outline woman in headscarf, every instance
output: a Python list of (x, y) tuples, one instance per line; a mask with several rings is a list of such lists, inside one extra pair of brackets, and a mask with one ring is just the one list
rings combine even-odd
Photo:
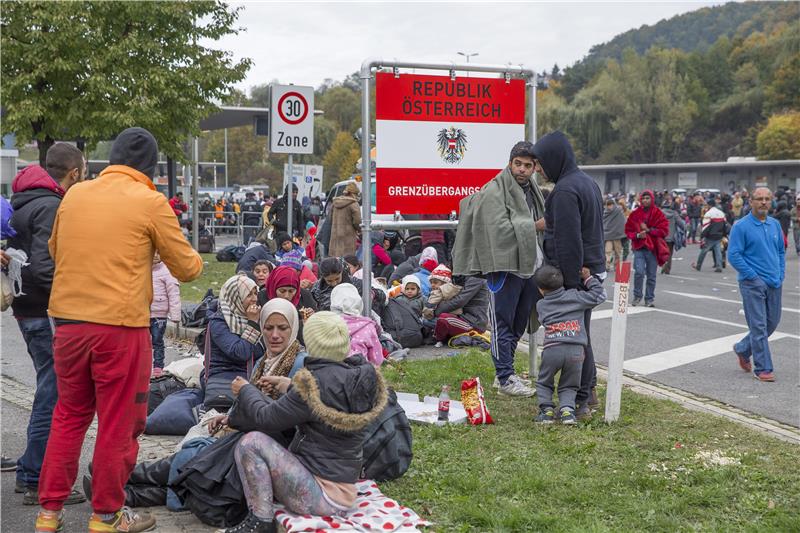
[[(293, 379), (272, 377), (265, 379), (281, 394), (277, 401), (266, 401), (256, 388), (239, 378), (231, 385), (238, 398), (238, 406), (230, 418), (231, 426), (247, 433), (237, 444), (234, 455), (249, 511), (243, 522), (224, 531), (262, 533), (275, 531), (274, 512), (276, 499), (293, 513), (328, 516), (354, 508), (357, 495), (356, 485), (362, 465), (365, 428), (381, 414), (387, 404), (387, 388), (379, 372), (361, 356), (348, 356), (350, 340), (347, 327), (341, 318), (330, 312), (320, 312), (311, 317), (306, 325), (309, 356)], [(268, 435), (288, 428), (297, 428), (293, 442), (287, 450)]]
[(381, 365), (384, 359), (383, 350), (379, 337), (382, 332), (380, 326), (371, 318), (362, 316), (363, 301), (357, 290), (352, 284), (344, 283), (335, 287), (331, 294), (331, 311), (341, 316), (347, 325), (351, 340), (349, 355), (361, 354), (371, 363), (377, 367)]
[(282, 266), (277, 268), (271, 273), (263, 290), (259, 292), (259, 302), (267, 302), (277, 298), (289, 301), (296, 308), (300, 318), (299, 331), (298, 337), (301, 343), (303, 342), (303, 322), (317, 310), (317, 304), (310, 292), (300, 287), (300, 274), (295, 268), (288, 266)]
[(232, 398), (229, 384), (236, 376), (249, 376), (256, 361), (264, 355), (259, 323), (260, 309), (257, 303), (257, 283), (241, 272), (227, 280), (220, 290), (219, 302), (216, 310), (210, 310), (205, 345), (205, 355), (206, 361), (205, 376), (202, 382), (205, 390), (204, 399), (206, 403), (220, 396)]

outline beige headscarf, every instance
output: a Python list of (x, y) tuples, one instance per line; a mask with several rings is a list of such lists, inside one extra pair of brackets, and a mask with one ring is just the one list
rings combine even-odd
[(219, 308), (231, 332), (254, 344), (260, 339), (260, 331), (249, 325), (244, 306), (244, 301), (257, 286), (255, 282), (244, 273), (240, 273), (228, 279), (220, 290), (219, 303)]
[[(256, 384), (259, 379), (265, 375), (283, 376), (287, 377), (294, 365), (297, 357), (301, 350), (300, 344), (297, 340), (299, 329), (299, 320), (298, 313), (294, 305), (287, 300), (280, 298), (273, 298), (262, 307), (259, 321), (262, 332), (266, 322), (271, 315), (278, 314), (286, 319), (290, 327), (290, 335), (287, 346), (282, 353), (275, 355), (270, 354), (266, 334), (264, 338), (266, 347), (264, 356), (256, 367), (251, 378), (251, 383)], [(273, 398), (277, 399), (277, 394), (273, 394)]]

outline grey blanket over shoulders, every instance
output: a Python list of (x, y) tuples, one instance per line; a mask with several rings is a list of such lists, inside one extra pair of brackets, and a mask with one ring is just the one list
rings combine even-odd
[(461, 200), (460, 205), (459, 225), (453, 249), (453, 273), (457, 275), (471, 275), (495, 272), (511, 272), (527, 278), (533, 274), (537, 259), (537, 239), (541, 247), (541, 237), (535, 229), (535, 221), (544, 216), (544, 199), (536, 183), (531, 178), (531, 187), (534, 195), (533, 216), (526, 200), (525, 194), (511, 173), (508, 166), (477, 192)]
[(621, 208), (615, 205), (612, 211), (604, 210), (603, 215), (604, 237), (605, 241), (622, 239), (626, 237), (625, 230), (625, 224), (626, 220)]

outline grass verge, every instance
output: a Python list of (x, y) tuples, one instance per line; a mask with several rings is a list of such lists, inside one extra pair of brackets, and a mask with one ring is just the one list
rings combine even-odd
[(623, 391), (621, 420), (608, 426), (599, 417), (578, 427), (534, 426), (535, 400), (501, 397), (492, 389), (493, 366), (487, 353), (474, 350), (444, 360), (405, 362), (384, 369), (384, 374), (397, 390), (436, 396), (444, 383), (459, 391), (461, 379), (480, 375), (495, 425), (478, 427), (414, 425), (414, 458), (410, 470), (399, 480), (382, 484), (384, 492), (416, 510), (435, 523), (434, 531), (727, 531), (800, 531), (800, 471), (797, 446), (779, 441), (719, 418), (686, 410), (671, 402), (641, 396), (627, 390)]
[(182, 283), (180, 289), (182, 302), (200, 302), (208, 289), (211, 287), (218, 296), (219, 290), (226, 280), (235, 274), (236, 263), (224, 262), (217, 262), (215, 254), (201, 254), (204, 262), (204, 269), (202, 275), (197, 279), (188, 283)]

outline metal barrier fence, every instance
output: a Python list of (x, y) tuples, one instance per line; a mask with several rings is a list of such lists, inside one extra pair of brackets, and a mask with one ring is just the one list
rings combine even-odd
[(257, 225), (245, 225), (243, 222), (246, 214), (233, 212), (199, 211), (198, 214), (199, 222), (203, 225), (204, 229), (210, 233), (214, 240), (213, 253), (229, 245), (246, 246), (264, 227), (261, 222)]

